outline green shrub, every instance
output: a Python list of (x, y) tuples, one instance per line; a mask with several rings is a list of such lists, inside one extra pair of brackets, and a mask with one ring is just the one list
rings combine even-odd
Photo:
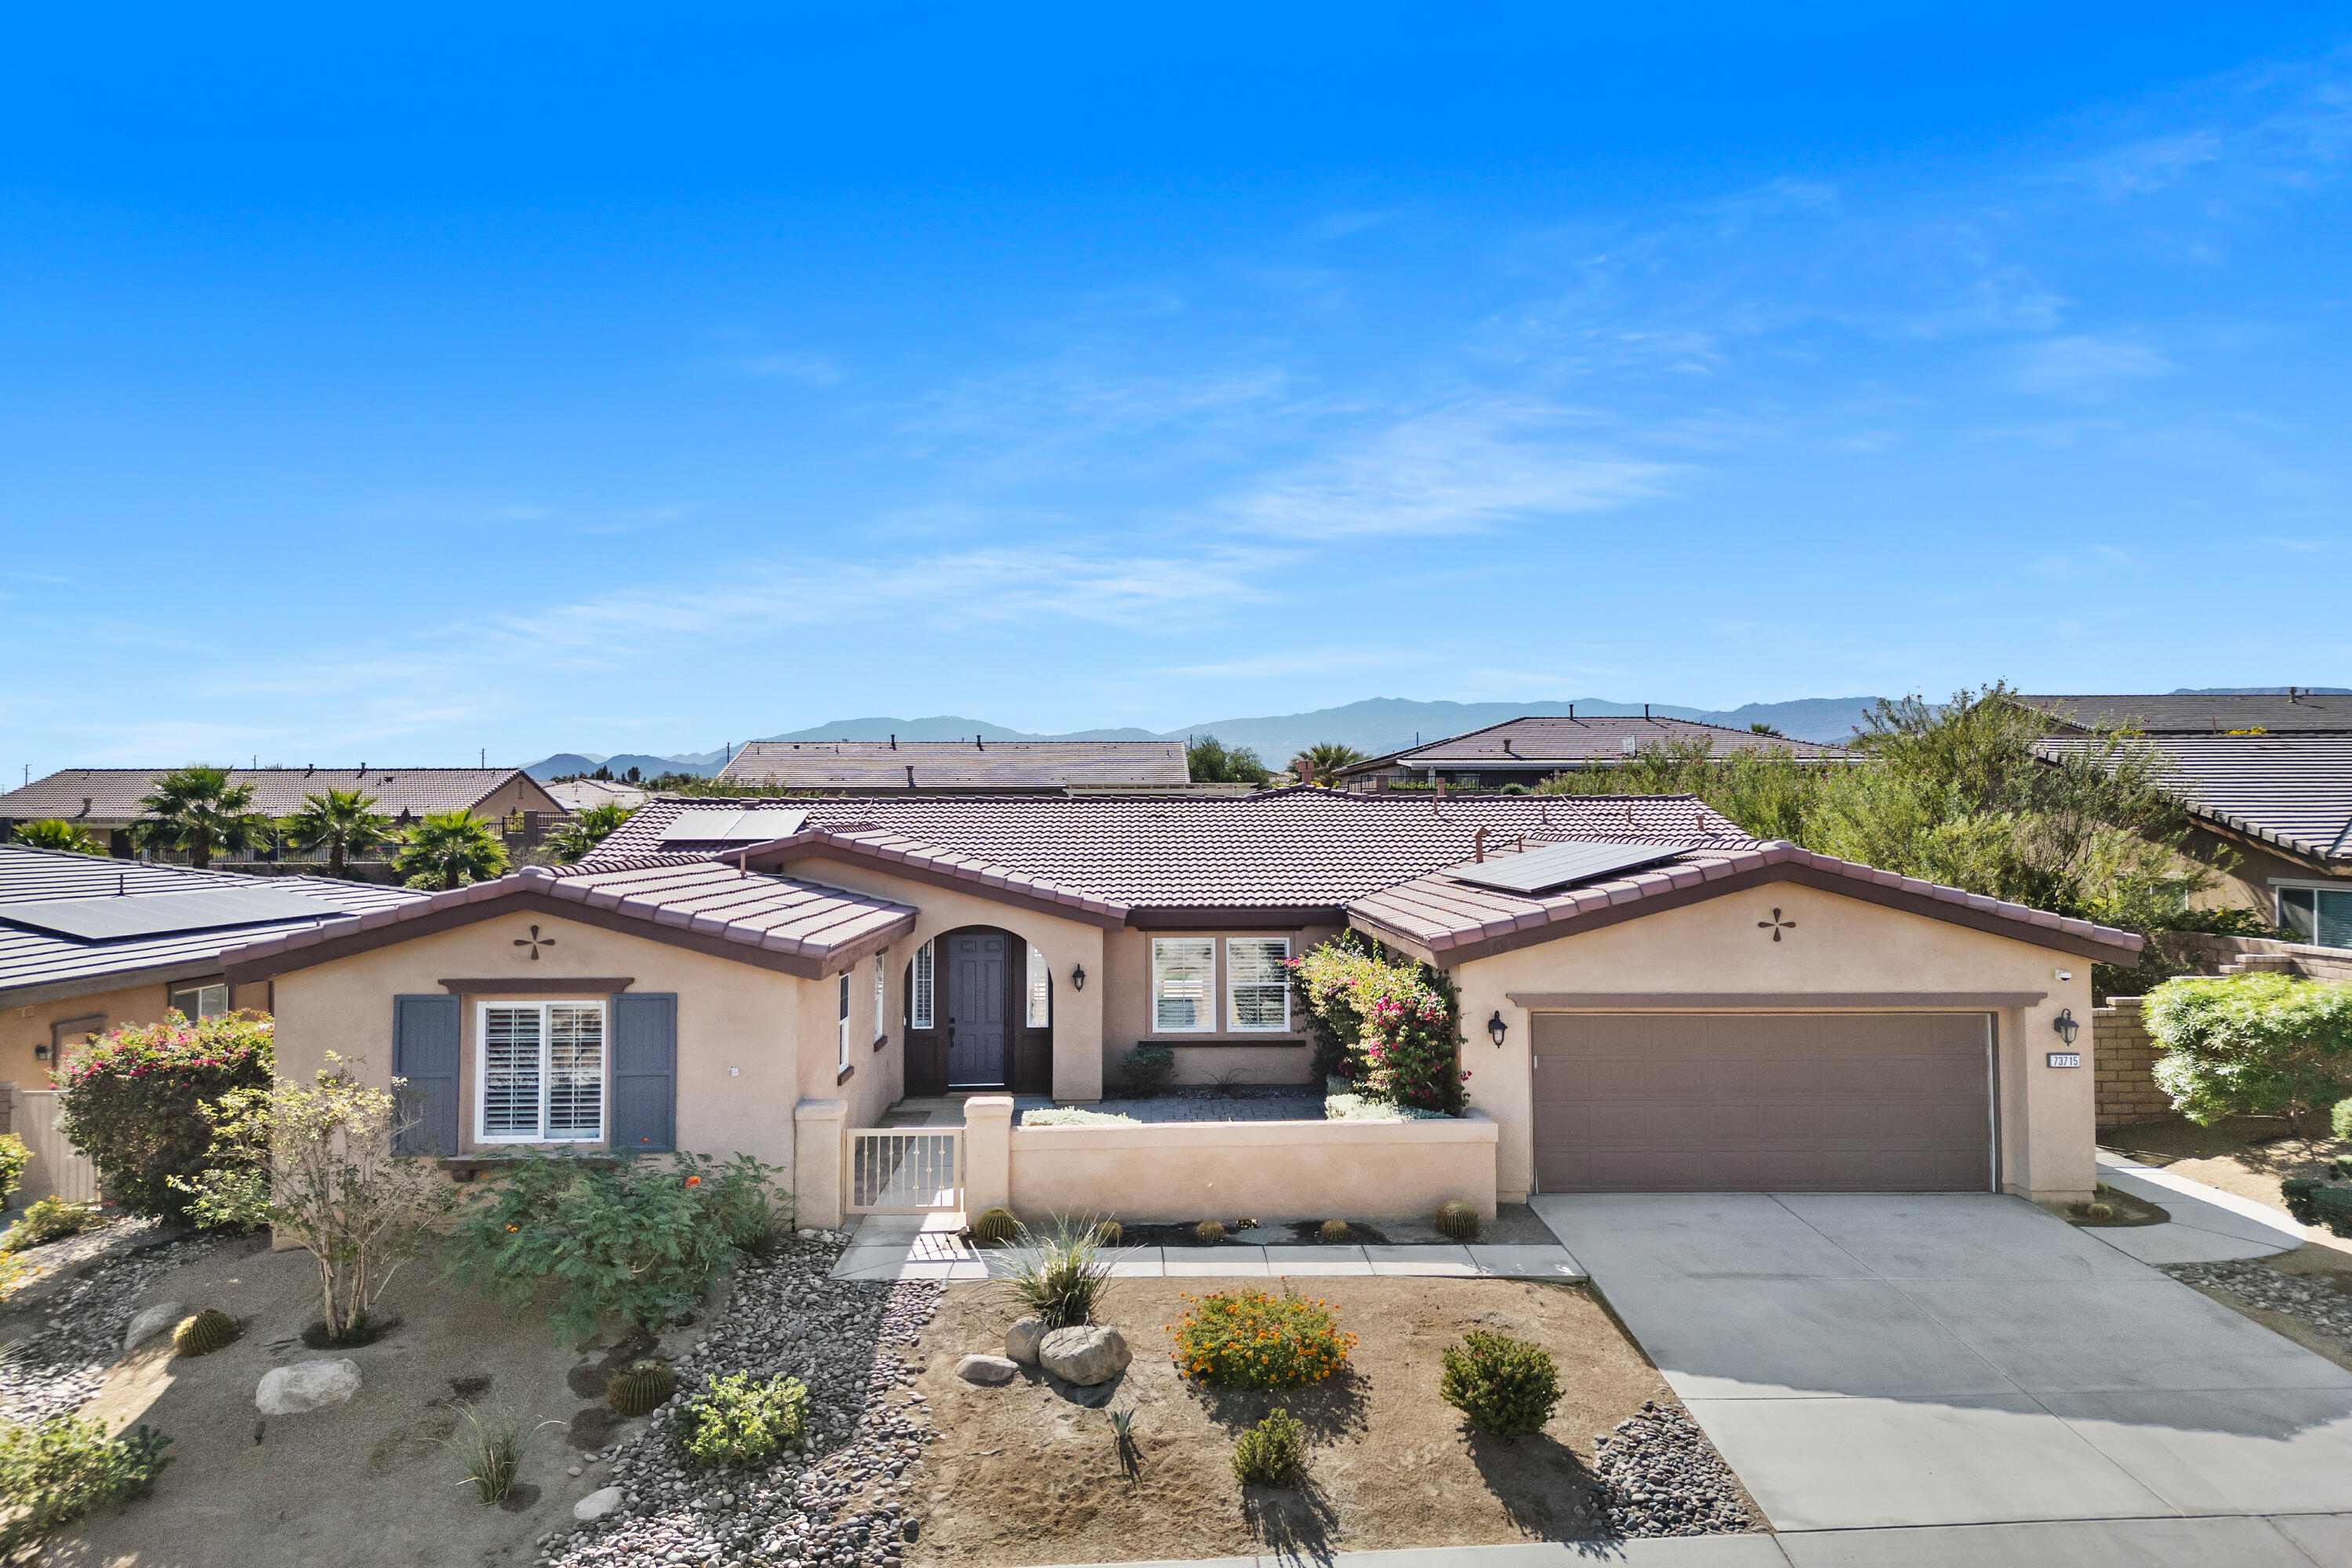
[(16, 1252), (91, 1229), (111, 1218), (99, 1203), (68, 1203), (53, 1196), (29, 1204), (15, 1226), (0, 1237), (0, 1250)]
[(784, 1376), (755, 1382), (747, 1373), (717, 1377), (681, 1408), (677, 1419), (678, 1435), (688, 1458), (703, 1468), (755, 1463), (770, 1459), (785, 1447), (800, 1446), (804, 1436), (808, 1392), (799, 1380)]
[(1178, 1323), (1169, 1328), (1175, 1343), (1175, 1360), (1180, 1373), (1223, 1387), (1272, 1389), (1301, 1386), (1326, 1379), (1341, 1368), (1357, 1338), (1339, 1327), (1337, 1316), (1324, 1300), (1305, 1299), (1288, 1289), (1279, 1298), (1259, 1289), (1244, 1288), (1200, 1297), (1181, 1296), (1191, 1305)]
[(1172, 1048), (1165, 1046), (1139, 1046), (1125, 1053), (1121, 1061), (1123, 1091), (1131, 1098), (1150, 1098), (1160, 1092), (1173, 1078), (1176, 1068)]
[(452, 1233), (451, 1275), (477, 1283), (496, 1300), (526, 1306), (551, 1279), (562, 1287), (551, 1326), (563, 1340), (583, 1340), (611, 1313), (654, 1331), (687, 1319), (704, 1299), (715, 1276), (740, 1258), (745, 1215), (756, 1211), (752, 1194), (765, 1192), (775, 1171), (743, 1154), (722, 1165), (690, 1153), (677, 1154), (667, 1169), (624, 1153), (607, 1162), (532, 1154), (518, 1158), (503, 1176), (471, 1202)]
[(1328, 1048), (1318, 1050), (1317, 1069), (1344, 1074), (1365, 1099), (1452, 1115), (1463, 1109), (1466, 1074), (1459, 1066), (1458, 996), (1444, 972), (1412, 962), (1393, 963), (1365, 950), (1354, 933), (1347, 933), (1293, 962), (1294, 991), (1319, 1042), (1328, 1042), (1340, 1051), (1335, 1062)]
[(2286, 1178), (2281, 1184), (2284, 1203), (2291, 1216), (2305, 1226), (2320, 1224), (2315, 1194), (2326, 1186), (2321, 1181), (2312, 1178)]
[(1450, 1200), (1438, 1206), (1433, 1218), (1434, 1227), (1444, 1236), (1459, 1242), (1476, 1241), (1481, 1230), (1481, 1217), (1476, 1209), (1468, 1204), (1458, 1200)]
[(1541, 1347), (1496, 1333), (1475, 1331), (1466, 1334), (1462, 1343), (1444, 1350), (1440, 1391), (1446, 1402), (1460, 1410), (1476, 1429), (1507, 1439), (1539, 1432), (1561, 1395), (1554, 1361)]
[(202, 1108), (235, 1089), (268, 1088), (274, 1070), (270, 1018), (257, 1012), (236, 1012), (192, 1022), (173, 1010), (158, 1025), (118, 1030), (76, 1051), (64, 1070), (60, 1131), (98, 1167), (107, 1194), (127, 1213), (180, 1222), (187, 1217), (194, 1194), (173, 1181), (194, 1182), (209, 1165), (214, 1133)]
[(2352, 984), (2312, 982), (2278, 974), (2249, 973), (2233, 976), (2169, 980), (2148, 994), (2142, 1010), (2152, 1039), (2165, 1049), (2152, 1074), (2181, 1113), (2202, 1125), (2233, 1115), (2284, 1116), (2298, 1135), (2306, 1134), (2303, 1118), (2320, 1107), (2333, 1107), (2352, 1094)]
[(18, 1189), (23, 1173), (32, 1159), (32, 1152), (27, 1145), (16, 1134), (0, 1134), (0, 1206)]
[(999, 1206), (985, 1210), (972, 1221), (970, 1227), (974, 1238), (984, 1245), (1000, 1245), (1013, 1241), (1022, 1231), (1020, 1220), (1009, 1209)]
[(1095, 1308), (1108, 1284), (1112, 1260), (1103, 1254), (1092, 1222), (1056, 1218), (1055, 1233), (1041, 1239), (1024, 1226), (1020, 1238), (1030, 1248), (1006, 1280), (1010, 1291), (1025, 1309), (1044, 1319), (1048, 1329), (1083, 1325), (1094, 1321)]
[(1304, 1427), (1284, 1409), (1276, 1408), (1236, 1441), (1232, 1461), (1233, 1473), (1243, 1485), (1281, 1486), (1295, 1479), (1304, 1457)]
[(1204, 1244), (1213, 1245), (1222, 1243), (1225, 1238), (1225, 1231), (1222, 1222), (1211, 1219), (1199, 1222), (1195, 1227), (1196, 1239)]
[(2333, 1234), (2340, 1237), (2352, 1237), (2352, 1189), (2322, 1185), (2313, 1195), (2315, 1218), (2308, 1223), (2323, 1225)]
[(0, 1425), (0, 1507), (18, 1513), (0, 1528), (0, 1552), (11, 1551), (107, 1503), (122, 1503), (146, 1495), (172, 1459), (162, 1452), (171, 1439), (143, 1425), (111, 1438), (97, 1418), (65, 1415), (39, 1425)]
[(2330, 1131), (2334, 1139), (2340, 1142), (2352, 1142), (2352, 1099), (2347, 1099), (2336, 1102), (2332, 1109), (2330, 1118)]

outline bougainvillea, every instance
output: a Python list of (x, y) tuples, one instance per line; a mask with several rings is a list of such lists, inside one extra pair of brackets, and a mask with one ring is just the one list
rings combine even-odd
[(171, 1183), (173, 1176), (193, 1180), (208, 1163), (214, 1131), (199, 1108), (232, 1090), (268, 1087), (274, 1073), (271, 1020), (260, 1012), (235, 1012), (192, 1022), (174, 1010), (160, 1024), (121, 1029), (76, 1049), (58, 1078), (63, 1093), (61, 1128), (66, 1138), (92, 1160), (110, 1197), (127, 1213), (184, 1219), (192, 1194)]
[(1392, 961), (1365, 949), (1349, 933), (1292, 962), (1297, 997), (1316, 1022), (1316, 1032), (1339, 1047), (1338, 1071), (1353, 1079), (1359, 1091), (1370, 1100), (1453, 1114), (1462, 1110), (1468, 1074), (1457, 1066), (1461, 1038), (1456, 994), (1443, 973), (1424, 964)]

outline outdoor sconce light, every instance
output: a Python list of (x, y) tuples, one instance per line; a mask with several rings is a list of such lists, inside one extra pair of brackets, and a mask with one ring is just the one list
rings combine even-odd
[(1486, 1029), (1495, 1046), (1499, 1049), (1504, 1044), (1508, 1027), (1497, 1010), (1494, 1012), (1487, 1024)]
[(2064, 1044), (2072, 1047), (2079, 1032), (2080, 1025), (2072, 1016), (2071, 1007), (2063, 1010), (2052, 1022), (2053, 1031), (2059, 1035)]
[(1074, 991), (1082, 991), (1086, 981), (1086, 973), (1081, 963), (1074, 967), (1071, 977), (1071, 981)]

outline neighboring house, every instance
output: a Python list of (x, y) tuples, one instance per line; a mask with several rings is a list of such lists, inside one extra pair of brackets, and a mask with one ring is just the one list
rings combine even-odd
[(222, 952), (264, 937), (352, 921), (354, 917), (422, 900), (423, 895), (404, 889), (303, 876), (270, 879), (0, 845), (0, 1079), (40, 1089), (71, 1047), (98, 1033), (159, 1021), (172, 1006), (193, 1017), (217, 1015), (236, 1005), (268, 1010), (268, 983), (232, 987), (224, 975)]
[[(2135, 962), (2139, 937), (1748, 837), (1692, 797), (1358, 795), (1299, 787), (1240, 799), (1028, 797), (652, 802), (578, 867), (527, 869), (352, 923), (262, 940), (227, 957), (231, 980), (275, 985), (280, 1070), (302, 1078), (332, 1048), (425, 1091), (419, 1145), (469, 1157), (542, 1144), (748, 1153), (792, 1170), (804, 1214), (830, 1217), (898, 1158), (871, 1132), (902, 1097), (968, 1094), (969, 1203), (1012, 1201), (1025, 1213), (1370, 1215), (1403, 1212), (1446, 1189), (1486, 1206), (1539, 1190), (1990, 1189), (2080, 1199), (2094, 1186), (2092, 1075), (2052, 1056), (2054, 1026), (2089, 1017), (2091, 963)], [(1348, 928), (1444, 968), (1460, 992), (1471, 1115), (1457, 1121), (1005, 1129), (992, 1090), (1095, 1102), (1139, 1044), (1171, 1047), (1181, 1083), (1309, 1083), (1312, 1045), (1292, 1002), (1286, 963)]]
[(2057, 729), (2045, 747), (2053, 753), (2094, 744), (2097, 731), (2123, 730), (2165, 754), (2168, 773), (2192, 819), (2184, 854), (2221, 871), (2220, 884), (2196, 900), (2205, 907), (2252, 909), (2304, 942), (2352, 949), (2352, 697), (2290, 689), (2289, 694), (2172, 694), (2158, 696), (2020, 696), (2016, 700), (2050, 715)]
[(1185, 748), (1181, 742), (989, 742), (977, 738), (972, 742), (751, 742), (741, 747), (716, 775), (719, 783), (824, 794), (1065, 793), (1074, 790), (1181, 790), (1190, 781)]
[(1528, 716), (1352, 764), (1318, 782), (1352, 792), (1443, 784), (1454, 788), (1494, 790), (1509, 784), (1530, 787), (1562, 772), (1617, 765), (1647, 748), (1703, 743), (1718, 754), (1780, 747), (1804, 760), (1843, 760), (1842, 748), (1677, 719), (1643, 716), (1576, 716), (1572, 710), (1565, 716)]
[[(281, 818), (302, 810), (306, 796), (332, 789), (357, 790), (376, 800), (376, 810), (404, 825), (432, 812), (466, 809), (487, 818), (521, 817), (531, 826), (562, 816), (564, 809), (543, 785), (519, 769), (278, 767), (230, 771), (230, 784), (254, 786), (253, 810)], [(53, 818), (68, 820), (103, 844), (118, 858), (134, 856), (133, 829), (142, 817), (140, 803), (172, 769), (66, 769), (0, 795), (0, 837), (20, 822)], [(324, 860), (325, 857), (288, 850), (237, 854), (215, 851), (215, 863)]]
[(652, 797), (649, 791), (629, 784), (608, 781), (584, 778), (566, 781), (551, 781), (545, 784), (546, 792), (564, 811), (574, 814), (609, 805), (615, 805), (633, 810), (644, 805)]

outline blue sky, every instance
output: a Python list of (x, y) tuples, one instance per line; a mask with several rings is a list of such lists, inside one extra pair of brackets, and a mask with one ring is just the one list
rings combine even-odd
[(320, 8), (52, 8), (0, 58), (0, 767), (220, 760), (526, 761), (557, 749), (684, 751), (855, 714), (961, 712), (1028, 729), (1177, 724), (1387, 696), (1511, 700), (1588, 695), (1701, 705), (2011, 681), (2074, 691), (2352, 681), (2344, 601), (2352, 419), (2352, 10), (2329, 6), (1452, 6), (1062, 8), (940, 5)]

